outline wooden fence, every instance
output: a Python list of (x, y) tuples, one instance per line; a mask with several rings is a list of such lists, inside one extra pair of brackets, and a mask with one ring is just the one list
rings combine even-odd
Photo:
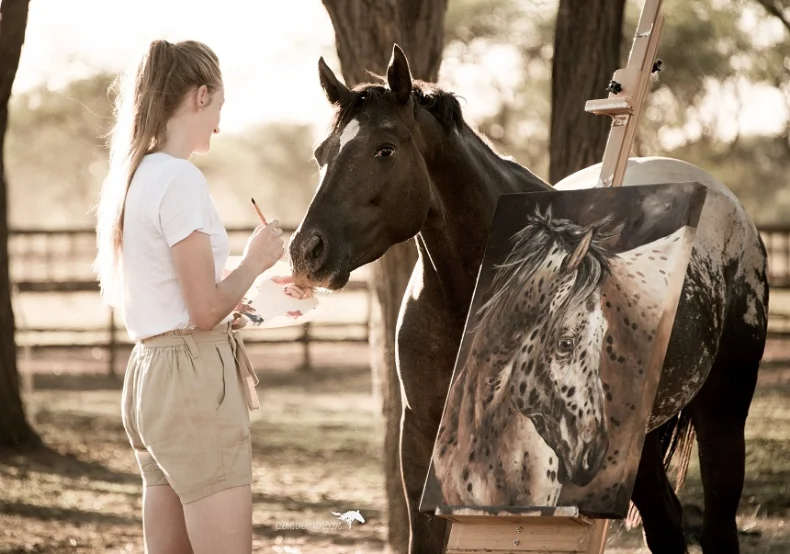
[[(90, 266), (95, 250), (95, 236), (92, 229), (16, 229), (11, 232), (9, 244), (11, 278), (17, 300), (24, 296), (53, 294), (58, 295), (86, 294), (98, 297), (98, 286)], [(108, 372), (115, 372), (117, 351), (120, 346), (128, 344), (125, 332), (119, 332), (119, 323), (113, 313), (108, 310), (104, 322), (91, 326), (80, 323), (76, 325), (39, 326), (26, 324), (21, 314), (17, 313), (17, 336), (19, 341), (37, 349), (46, 348), (106, 348), (108, 355)], [(366, 280), (356, 275), (345, 290), (365, 295), (367, 315), (362, 322), (354, 323), (325, 321), (308, 323), (295, 334), (258, 333), (244, 340), (249, 343), (261, 342), (272, 343), (301, 343), (303, 368), (311, 367), (310, 345), (322, 342), (367, 342), (371, 302)], [(790, 226), (766, 226), (761, 229), (769, 255), (769, 278), (772, 289), (790, 290)], [(228, 228), (232, 252), (241, 252), (252, 229), (247, 227)], [(774, 332), (783, 335), (790, 334), (790, 314), (781, 311), (772, 313), (772, 320), (778, 323)], [(70, 337), (67, 341), (56, 341), (51, 338), (58, 335)], [(295, 229), (285, 229), (285, 240)], [(80, 335), (87, 340), (74, 340)]]
[[(93, 229), (13, 229), (9, 238), (10, 270), (17, 308), (17, 342), (35, 349), (73, 348), (104, 348), (108, 356), (108, 373), (114, 374), (117, 367), (117, 351), (121, 347), (130, 345), (119, 321), (111, 310), (103, 308), (107, 315), (100, 323), (91, 325), (70, 321), (55, 325), (29, 325), (18, 307), (24, 297), (54, 295), (87, 295), (98, 299), (99, 286), (92, 272), (91, 265), (95, 251), (95, 235)], [(371, 305), (366, 280), (355, 275), (345, 289), (345, 293), (354, 293), (365, 298), (367, 314), (361, 322), (314, 321), (284, 333), (266, 330), (245, 336), (246, 344), (271, 343), (297, 343), (301, 345), (302, 358), (301, 367), (308, 370), (312, 364), (310, 344), (321, 343), (366, 343), (368, 339), (368, 326)], [(253, 229), (246, 227), (228, 228), (232, 252), (241, 252)], [(284, 228), (285, 241), (294, 232), (294, 228)], [(69, 314), (59, 319), (70, 319)]]
[(790, 290), (790, 226), (761, 226), (760, 231), (764, 241), (768, 255), (769, 261), (769, 282), (772, 289), (785, 290)]

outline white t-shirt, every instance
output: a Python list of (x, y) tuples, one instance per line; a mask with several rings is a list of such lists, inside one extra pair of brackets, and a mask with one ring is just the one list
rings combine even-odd
[(188, 160), (157, 152), (144, 157), (131, 182), (126, 201), (123, 232), (124, 312), (125, 323), (130, 339), (135, 341), (173, 330), (194, 327), (191, 322), (177, 276), (170, 248), (197, 230), (209, 235), (214, 259), (216, 283), (221, 281), (229, 253), (229, 237), (221, 222), (208, 189), (208, 184), (202, 172)]

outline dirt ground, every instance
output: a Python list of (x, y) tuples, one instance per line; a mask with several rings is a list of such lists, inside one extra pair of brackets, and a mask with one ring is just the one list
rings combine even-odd
[[(386, 515), (381, 458), (383, 422), (373, 401), (365, 346), (316, 347), (312, 360), (321, 365), (306, 373), (294, 370), (299, 358), (283, 349), (257, 347), (252, 354), (261, 376), (259, 392), (264, 409), (253, 413), (254, 484), (254, 551), (288, 554), (365, 554), (385, 551)], [(34, 373), (35, 392), (27, 398), (31, 415), (48, 448), (33, 454), (0, 455), (0, 553), (142, 553), (140, 479), (119, 418), (120, 380), (84, 372), (101, 371), (101, 361), (78, 353), (51, 353), (34, 357), (24, 368)], [(742, 553), (790, 553), (790, 343), (772, 343), (769, 348), (747, 428), (747, 475), (740, 513)], [(681, 499), (687, 507), (689, 533), (691, 537), (701, 521), (702, 496), (695, 456)], [(607, 553), (644, 553), (640, 529), (625, 531), (619, 521), (614, 523), (607, 540)], [(338, 526), (333, 512), (359, 510), (366, 522)]]

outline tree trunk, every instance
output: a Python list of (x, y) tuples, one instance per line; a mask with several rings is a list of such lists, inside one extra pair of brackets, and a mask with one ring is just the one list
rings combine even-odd
[[(343, 78), (349, 87), (373, 80), (369, 72), (384, 76), (394, 43), (399, 43), (408, 58), (413, 78), (431, 81), (437, 81), (444, 44), (444, 17), (448, 0), (323, 0), (335, 30), (337, 54), (340, 59)], [(402, 298), (417, 258), (415, 241), (409, 241), (394, 246), (379, 260), (371, 264), (371, 280), (372, 300), (376, 303), (370, 329), (371, 363), (375, 396), (382, 395), (382, 414), (385, 418), (384, 463), (388, 504), (388, 528), (390, 549), (395, 553), (406, 552), (408, 545), (409, 521), (401, 475), (399, 453), (400, 418), (402, 409), (400, 388), (395, 365), (395, 331)]]
[(621, 67), (620, 51), (625, 4), (626, 0), (560, 0), (556, 24), (552, 78), (552, 107), (550, 137), (550, 157), (549, 182), (553, 184), (573, 173), (602, 161), (612, 119), (606, 116), (590, 114), (584, 111), (586, 100), (607, 97), (606, 87), (615, 70)]
[(21, 447), (40, 444), (40, 439), (26, 419), (20, 392), (19, 376), (16, 363), (15, 325), (12, 307), (10, 275), (9, 271), (7, 186), (4, 163), (4, 143), (8, 120), (8, 106), (26, 32), (29, 0), (2, 0), (0, 7), (0, 449)]

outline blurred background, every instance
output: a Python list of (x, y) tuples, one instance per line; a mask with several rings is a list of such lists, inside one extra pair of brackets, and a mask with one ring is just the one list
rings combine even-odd
[[(226, 91), (221, 127), (209, 154), (193, 158), (209, 179), (214, 200), (239, 254), (256, 219), (248, 200), (253, 195), (267, 216), (295, 228), (310, 202), (319, 177), (312, 150), (325, 133), (333, 113), (319, 85), (317, 63), (321, 55), (340, 77), (385, 71), (392, 45), (366, 59), (379, 61), (376, 67), (351, 67), (337, 55), (337, 21), (353, 20), (352, 7), (370, 3), (305, 0), (271, 3), (185, 1), (38, 0), (30, 2), (24, 43), (10, 99), (4, 149), (9, 234), (8, 244), (18, 372), (27, 421), (46, 446), (31, 452), (10, 452), (0, 455), (0, 552), (142, 552), (139, 476), (119, 419), (120, 384), (130, 348), (120, 321), (101, 306), (90, 266), (94, 251), (92, 206), (107, 168), (106, 134), (111, 126), (112, 96), (107, 89), (119, 70), (133, 66), (152, 39), (195, 39), (208, 43), (220, 56)], [(664, 68), (652, 85), (632, 155), (667, 155), (697, 164), (727, 183), (761, 229), (771, 257), (771, 335), (748, 430), (747, 480), (741, 506), (743, 552), (790, 552), (790, 441), (790, 240), (790, 3), (786, 0), (663, 0), (665, 22), (658, 53)], [(259, 390), (265, 408), (253, 415), (255, 551), (291, 553), (403, 551), (398, 506), (387, 500), (387, 418), (393, 385), (385, 370), (371, 372), (371, 365), (391, 366), (373, 327), (387, 325), (386, 300), (371, 293), (371, 267), (358, 270), (348, 290), (330, 297), (320, 318), (309, 326), (267, 331), (244, 331), (262, 381)], [(467, 123), (486, 135), (500, 153), (509, 155), (553, 183), (564, 171), (551, 165), (552, 85), (559, 0), (436, 0), (441, 9), (431, 36), (440, 45), (438, 59), (412, 71), (459, 94)], [(615, 66), (598, 69), (603, 84), (626, 62), (642, 1), (594, 0), (599, 9), (624, 9), (622, 28), (600, 37), (616, 47)], [(701, 525), (702, 497), (695, 457), (682, 495), (691, 542)], [(645, 552), (639, 531), (613, 525), (606, 552)], [(319, 526), (345, 510), (360, 510), (366, 523), (327, 531)], [(562, 1), (597, 18), (593, 3)], [(282, 530), (282, 522), (315, 522), (312, 528)], [(565, 174), (600, 160), (595, 159), (565, 164)], [(2, 0), (4, 25), (10, 6), (21, 0)], [(607, 95), (601, 86), (583, 100)], [(381, 4), (410, 6), (422, 3), (414, 0)], [(585, 118), (582, 101), (573, 117)]]

